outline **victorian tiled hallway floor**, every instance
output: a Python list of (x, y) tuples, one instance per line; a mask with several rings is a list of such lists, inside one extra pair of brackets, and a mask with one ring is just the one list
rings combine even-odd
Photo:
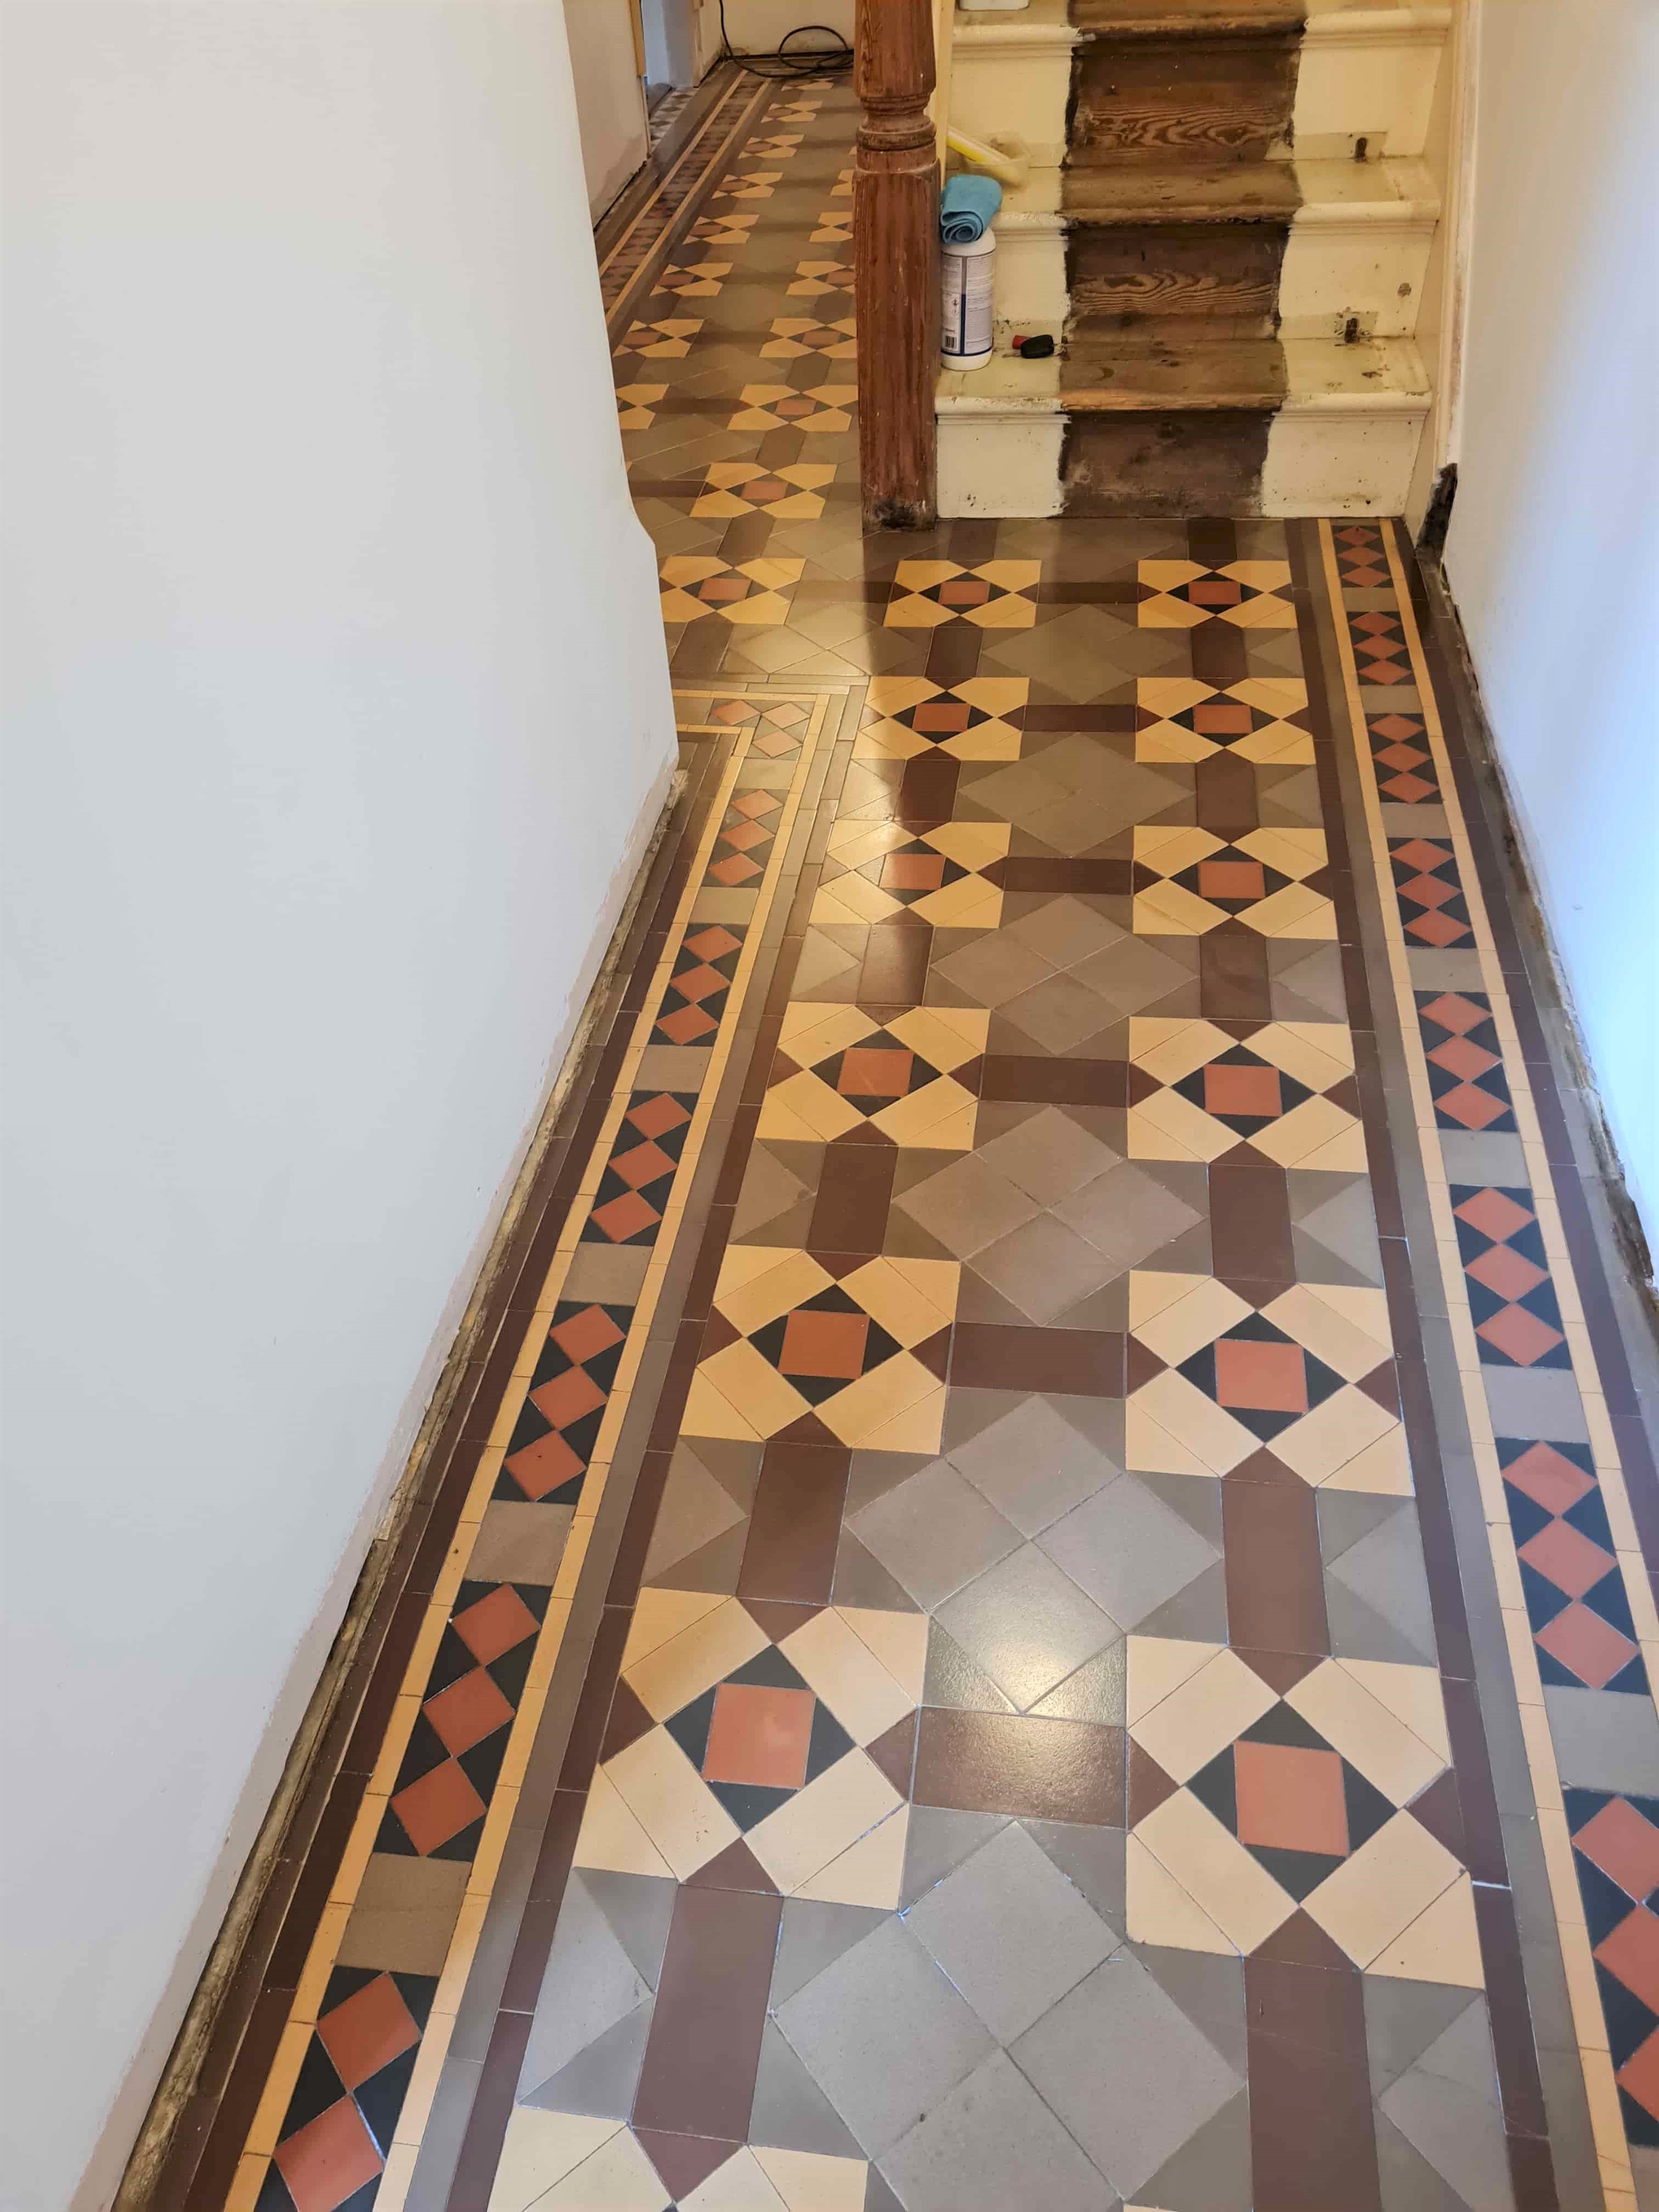
[(704, 103), (600, 239), (631, 487), (656, 544), (688, 779), (546, 1170), (497, 1348), (471, 1389), (240, 2046), (205, 2082), (184, 2206), (257, 2212), (1536, 2212), (1659, 2204), (1659, 1737), (1651, 1683), (1658, 1492), (1590, 1207), (1583, 1127), (1555, 1070), (1407, 541), (1394, 524), (951, 522), (924, 539), (860, 537), (849, 289), (849, 90), (736, 82)]

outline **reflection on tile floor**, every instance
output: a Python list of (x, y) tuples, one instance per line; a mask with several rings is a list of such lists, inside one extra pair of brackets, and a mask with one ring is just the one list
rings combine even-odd
[[(954, 523), (919, 541), (859, 537), (847, 232), (849, 93), (817, 82), (778, 91), (724, 177), (684, 181), (611, 283), (623, 447), (653, 538), (688, 745), (709, 758), (710, 811), (626, 1012), (637, 1024), (534, 1318), (377, 1784), (385, 1802), (336, 1881), (229, 2203), (241, 2212), (1516, 2212), (1659, 2205), (1659, 1739), (1645, 1668), (1654, 1613), (1632, 1524), (1633, 1406), (1584, 1323), (1515, 1031), (1387, 526)], [(1391, 974), (1404, 1012), (1398, 1189), (1380, 1058)], [(1419, 1312), (1457, 1340), (1431, 1389)], [(1443, 1212), (1408, 1245), (1401, 1193)]]

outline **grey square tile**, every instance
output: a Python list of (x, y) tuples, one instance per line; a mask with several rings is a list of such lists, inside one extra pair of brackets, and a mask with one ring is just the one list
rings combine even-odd
[(909, 1926), (999, 2041), (1006, 2045), (1021, 2034), (1115, 1948), (1116, 1936), (1018, 1823), (1010, 1825), (914, 1905), (907, 1917)]
[(1013, 937), (1056, 969), (1066, 969), (1108, 949), (1124, 946), (1128, 934), (1109, 919), (1075, 897), (1065, 896), (1049, 901), (1006, 926), (1002, 934)]
[(1050, 1326), (1109, 1281), (1117, 1270), (1093, 1247), (1049, 1213), (1042, 1214), (973, 1255), (973, 1271), (1034, 1322)]
[(1115, 946), (1089, 957), (1072, 971), (1078, 981), (1087, 984), (1115, 1014), (1126, 1016), (1142, 1011), (1195, 981), (1192, 965), (1142, 939), (1129, 939), (1121, 946)]
[(1005, 2054), (997, 2051), (914, 2128), (884, 2160), (884, 2168), (907, 2212), (1009, 2212), (1009, 2207), (1041, 2203), (1043, 2212), (1116, 2212), (1117, 2195)]
[(1041, 1548), (1122, 1628), (1129, 1629), (1184, 1588), (1220, 1556), (1219, 1550), (1127, 1473), (1053, 1525), (1038, 1540)]
[(519, 2094), (523, 2099), (540, 2088), (587, 2046), (635, 2012), (653, 1993), (579, 1871), (569, 1877), (520, 2072)]
[(1035, 1544), (1027, 1544), (936, 1608), (939, 1623), (1020, 1710), (1026, 1711), (1119, 1635), (1116, 1626)]
[(1564, 1441), (1588, 1441), (1588, 1432), (1576, 1379), (1570, 1369), (1520, 1369), (1486, 1365), (1480, 1370), (1495, 1431), (1503, 1436), (1552, 1437)]
[(1056, 1217), (1093, 1246), (1115, 1275), (1127, 1272), (1200, 1222), (1203, 1215), (1159, 1179), (1127, 1160), (1111, 1167), (1055, 1206)]
[(1571, 1786), (1649, 1795), (1659, 1794), (1659, 1716), (1649, 1695), (1546, 1686), (1543, 1693), (1562, 1782)]
[(1018, 1532), (945, 1461), (924, 1468), (854, 1516), (850, 1525), (854, 1534), (920, 1605), (931, 1609), (1019, 1547)]
[(1239, 2075), (1127, 1948), (1103, 1963), (1013, 2046), (1010, 2055), (1121, 2195), (1127, 2199), (1243, 2085)]
[(944, 976), (981, 1006), (994, 1007), (1031, 988), (1052, 972), (1050, 964), (1007, 931), (986, 932), (975, 942), (951, 952), (937, 962), (935, 972)]
[(948, 1454), (951, 1463), (1024, 1535), (1034, 1536), (1121, 1472), (1115, 1462), (1066, 1421), (1046, 1399), (1033, 1395)]
[(879, 2157), (995, 2048), (981, 2021), (896, 1917), (841, 1957), (779, 2009), (778, 2022), (791, 2045), (868, 2156)]
[(1031, 1218), (1038, 1210), (1035, 1200), (976, 1155), (969, 1152), (893, 1200), (956, 1256), (964, 1259)]
[(550, 1585), (556, 1578), (574, 1508), (496, 1499), (488, 1505), (468, 1562), (468, 1576), (480, 1581), (497, 1580)]
[(978, 1146), (979, 1156), (1029, 1194), (1040, 1206), (1052, 1206), (1115, 1164), (1119, 1155), (1058, 1109), (1047, 1106), (1025, 1121)]
[(1109, 1026), (1117, 1018), (1115, 1010), (1098, 994), (1068, 973), (1054, 973), (1031, 988), (1003, 1002), (998, 1011), (1027, 1036), (1050, 1054), (1068, 1054)]

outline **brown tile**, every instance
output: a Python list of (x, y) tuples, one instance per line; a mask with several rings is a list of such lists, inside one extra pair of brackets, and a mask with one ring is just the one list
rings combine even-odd
[(1119, 1107), (1127, 1103), (1128, 1065), (1124, 1060), (987, 1054), (979, 1063), (979, 1095), (986, 1101)]
[(1285, 1171), (1269, 1163), (1225, 1154), (1209, 1166), (1212, 1271), (1224, 1283), (1251, 1285), (1245, 1294), (1263, 1304), (1268, 1291), (1287, 1290), (1297, 1279)]
[(1220, 690), (1244, 680), (1249, 672), (1245, 635), (1231, 622), (1212, 620), (1200, 623), (1189, 631), (1193, 678)]
[(860, 972), (859, 999), (860, 1004), (921, 1004), (924, 999), (933, 934), (931, 925), (906, 916), (878, 922), (871, 927)]
[(917, 1713), (912, 1712), (901, 1719), (866, 1747), (868, 1756), (897, 1791), (907, 1800), (910, 1797), (917, 1735)]
[(956, 1384), (989, 1389), (1047, 1392), (1098, 1398), (1120, 1398), (1124, 1393), (1124, 1338), (1115, 1332), (958, 1322), (954, 1332), (951, 1375)]
[(1114, 1826), (1123, 1826), (1125, 1806), (1124, 1730), (1117, 1727), (1030, 1717), (926, 1709), (921, 1713), (913, 1791), (916, 1804)]
[(775, 1437), (766, 1447), (738, 1584), (738, 1596), (823, 1605), (829, 1602), (851, 1457), (843, 1449), (800, 1445)]
[(872, 1257), (883, 1249), (898, 1155), (894, 1147), (832, 1143), (825, 1148), (816, 1202), (807, 1239), (808, 1249), (823, 1249)]
[(1555, 2179), (1552, 2152), (1547, 2137), (1522, 2137), (1510, 2132), (1506, 2140), (1516, 2212), (1560, 2212), (1560, 2200)]
[(961, 621), (940, 623), (932, 633), (928, 646), (925, 671), (928, 681), (942, 687), (952, 687), (976, 675), (984, 635), (975, 624)]
[(949, 821), (954, 814), (961, 764), (950, 755), (933, 749), (906, 762), (894, 807), (895, 818), (910, 827), (925, 827)]
[(1258, 1954), (1245, 1960), (1253, 2200), (1256, 2212), (1381, 2212), (1360, 1977)]
[(658, 2171), (664, 2185), (676, 2199), (688, 2197), (740, 2147), (735, 2141), (641, 2129), (634, 2132)]
[(1127, 1825), (1132, 1829), (1176, 1792), (1179, 1786), (1139, 1743), (1131, 1739), (1127, 1747)]
[(1011, 854), (994, 862), (982, 871), (988, 879), (1009, 892), (1064, 892), (1105, 896), (1126, 896), (1132, 891), (1133, 863), (1128, 859), (1055, 857)]
[(740, 1837), (687, 1879), (687, 1887), (745, 1891), (765, 1895), (778, 1895), (777, 1887)]
[(1507, 1887), (1509, 1878), (1486, 1737), (1474, 1680), (1443, 1674), (1442, 1682), (1454, 1768), (1458, 1780), (1460, 1806), (1465, 1839), (1465, 1861), (1477, 1887), (1488, 1883)]
[(488, 2204), (534, 2016), (527, 2010), (497, 2014), (450, 2190), (449, 2203), (457, 2208)]
[(634, 2112), (635, 2123), (641, 2128), (745, 2141), (781, 1910), (781, 1899), (736, 1890), (682, 1888), (676, 1900)]
[(630, 1608), (608, 1604), (601, 1610), (557, 1784), (562, 1790), (582, 1790), (587, 1786), (605, 1734), (623, 1651), (631, 1620)]
[(1256, 771), (1249, 761), (1224, 750), (1196, 763), (1194, 775), (1197, 826), (1230, 841), (1259, 827), (1260, 815)]
[(1206, 1018), (1265, 1024), (1273, 1018), (1267, 941), (1256, 932), (1231, 921), (1199, 938), (1200, 1011)]
[(1330, 1650), (1315, 1492), (1304, 1484), (1281, 1486), (1247, 1481), (1224, 1483), (1221, 1488), (1229, 1637), (1232, 1643), (1294, 1653), (1325, 1653)]

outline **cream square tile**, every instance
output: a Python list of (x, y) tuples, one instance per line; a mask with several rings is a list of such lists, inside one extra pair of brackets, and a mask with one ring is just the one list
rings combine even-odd
[(623, 1873), (667, 1876), (673, 1871), (602, 1768), (593, 1775), (574, 1855), (577, 1865)]
[(1255, 1148), (1284, 1168), (1317, 1169), (1328, 1172), (1364, 1173), (1368, 1159), (1364, 1128), (1358, 1120), (1328, 1097), (1316, 1096), (1304, 1101), (1279, 1120), (1255, 1132), (1249, 1139)]
[(787, 2212), (864, 2212), (868, 2170), (863, 2160), (753, 2146), (753, 2154), (783, 2202)]
[[(1334, 908), (1331, 902), (1299, 882), (1291, 883), (1242, 914), (1239, 919), (1265, 937), (1334, 941), (1338, 934)], [(1162, 887), (1166, 891), (1177, 887), (1168, 885)]]
[(757, 1127), (759, 1138), (795, 1141), (829, 1141), (857, 1126), (864, 1117), (818, 1077), (805, 1069), (769, 1090), (763, 1102)]
[(842, 1615), (828, 1607), (782, 1641), (781, 1649), (817, 1696), (860, 1744), (867, 1744), (914, 1710), (915, 1699), (902, 1687)]
[(920, 1701), (924, 1684), (928, 1636), (927, 1615), (872, 1609), (836, 1607), (842, 1617), (872, 1651), (914, 1704)]
[[(1433, 1668), (1391, 1664), (1381, 1676), (1373, 1668), (1367, 1680), (1346, 1662), (1327, 1659), (1287, 1692), (1285, 1700), (1396, 1806), (1407, 1803), (1449, 1762), (1449, 1750), (1437, 1676)], [(1410, 1723), (1420, 1719), (1423, 1734)]]
[(1363, 1451), (1401, 1428), (1398, 1420), (1355, 1387), (1346, 1386), (1273, 1440), (1273, 1455), (1312, 1486), (1322, 1485)]
[(745, 2144), (696, 2189), (678, 2200), (680, 2212), (780, 2212), (782, 2200), (759, 2165), (751, 2148)]
[(1127, 1638), (1126, 1713), (1132, 1735), (1136, 1723), (1227, 1648), (1217, 1644), (1132, 1635)]
[(736, 1328), (748, 1334), (828, 1287), (833, 1278), (802, 1250), (754, 1246), (729, 1246), (724, 1257), (714, 1302)]
[(1251, 830), (1237, 840), (1239, 848), (1293, 879), (1298, 880), (1325, 867), (1328, 857), (1324, 831), (1310, 828), (1273, 827)]
[(672, 2212), (672, 2202), (644, 2149), (628, 2129), (622, 2129), (536, 2203), (535, 2212)]
[(1135, 895), (1133, 905), (1133, 927), (1136, 935), (1202, 935), (1224, 918), (1222, 910), (1173, 882), (1160, 882)]
[(1401, 1496), (1412, 1495), (1413, 1489), (1405, 1432), (1398, 1425), (1344, 1463), (1319, 1486), (1326, 1489)]
[(1129, 1279), (1129, 1328), (1142, 1343), (1172, 1366), (1180, 1364), (1253, 1310), (1245, 1300), (1212, 1277), (1133, 1271)]
[(899, 1014), (888, 1025), (890, 1033), (946, 1074), (985, 1051), (988, 1035), (989, 1012), (977, 1008), (915, 1007)]
[(1460, 1872), (1455, 1881), (1397, 1938), (1371, 1960), (1367, 1971), (1385, 1977), (1436, 1982), (1477, 1989), (1485, 1986), (1479, 1932), (1469, 1875)]
[(640, 1592), (621, 1662), (623, 1671), (702, 1618), (716, 1610), (724, 1601), (719, 1594), (647, 1588)]
[(957, 1262), (884, 1256), (866, 1262), (843, 1279), (842, 1287), (898, 1342), (908, 1348), (925, 1340), (955, 1318), (962, 1271)]
[[(1181, 1681), (1170, 1693), (1129, 1725), (1130, 1735), (1175, 1780), (1184, 1783), (1277, 1702), (1273, 1690), (1229, 1649), (1222, 1648), (1201, 1668)], [(1137, 1638), (1133, 1644), (1143, 1645), (1157, 1640)], [(1129, 1666), (1135, 1667), (1135, 1651), (1132, 1649)]]
[(1130, 1470), (1224, 1475), (1261, 1448), (1258, 1440), (1237, 1421), (1177, 1372), (1168, 1369), (1132, 1395), (1126, 1406), (1126, 1458)]
[(909, 1814), (909, 1807), (903, 1803), (795, 1892), (800, 1897), (823, 1902), (850, 1904), (892, 1910), (900, 1903)]
[(1317, 1284), (1297, 1285), (1265, 1310), (1273, 1319), (1285, 1313), (1279, 1324), (1348, 1380), (1356, 1380), (1392, 1355), (1393, 1346), (1385, 1291), (1364, 1287)]
[(844, 1443), (854, 1448), (936, 1454), (942, 1437), (945, 1392), (944, 1384), (908, 1353), (900, 1353), (817, 1408), (820, 1420)]
[(1247, 1954), (1262, 1943), (1296, 1909), (1295, 1901), (1206, 1808), (1183, 1789), (1164, 1802), (1137, 1826), (1135, 1835), (1237, 1948)]
[(977, 1121), (977, 1100), (959, 1084), (946, 1077), (883, 1109), (869, 1118), (900, 1147), (966, 1151), (974, 1146)]
[(1141, 824), (1134, 826), (1133, 843), (1134, 859), (1165, 876), (1178, 874), (1220, 848), (1222, 842), (1210, 832), (1190, 826)]
[(785, 1895), (793, 1893), (895, 1810), (901, 1802), (896, 1791), (861, 1749), (851, 1751), (747, 1832), (747, 1844)]
[(746, 1340), (726, 1346), (702, 1364), (694, 1375), (683, 1423), (684, 1434), (750, 1440), (764, 1439), (789, 1425), (807, 1409), (807, 1402)]
[(1401, 1811), (1304, 1900), (1304, 1909), (1360, 1967), (1365, 1966), (1396, 1942), (1462, 1872), (1454, 1857), (1407, 1813)]
[(1353, 1071), (1352, 1035), (1346, 1024), (1287, 1022), (1272, 1023), (1249, 1037), (1249, 1048), (1312, 1090), (1324, 1091)]
[(1137, 1832), (1126, 1838), (1126, 1933), (1130, 1941), (1165, 1948), (1236, 1955), (1237, 1948), (1141, 1840)]
[(608, 1761), (603, 1771), (677, 1878), (684, 1881), (738, 1838), (739, 1832), (677, 1745), (663, 1729), (655, 1729)]
[(511, 2112), (489, 2201), (488, 2212), (526, 2212), (553, 2186), (623, 2130), (623, 2122), (516, 2106)]
[(1165, 1090), (1129, 1108), (1127, 1118), (1127, 1158), (1199, 1161), (1206, 1164), (1238, 1144), (1237, 1135), (1175, 1091)]
[(623, 1678), (654, 1719), (663, 1721), (767, 1647), (768, 1638), (736, 1598), (729, 1598), (623, 1669)]
[(1236, 1041), (1207, 1020), (1132, 1017), (1129, 1023), (1129, 1058), (1162, 1084), (1175, 1084), (1231, 1047)]
[(803, 1065), (811, 1065), (856, 1042), (870, 1032), (874, 1025), (872, 1018), (851, 1003), (825, 1002), (792, 1002), (785, 1006), (779, 1036), (780, 1049)]

